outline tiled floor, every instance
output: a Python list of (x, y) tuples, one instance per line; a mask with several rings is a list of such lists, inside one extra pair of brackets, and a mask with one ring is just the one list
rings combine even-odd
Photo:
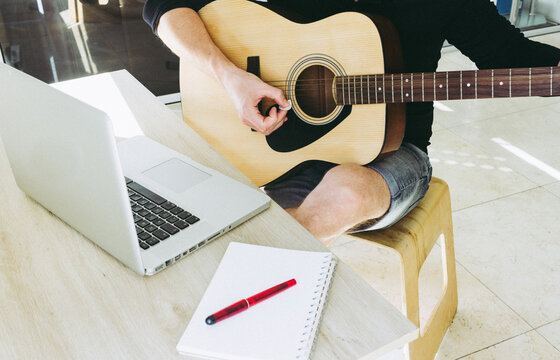
[[(451, 188), (458, 281), (459, 301), (457, 314), (441, 345), (437, 359), (551, 360), (560, 358), (560, 215), (560, 141), (556, 138), (560, 133), (560, 97), (553, 98), (505, 99), (436, 103), (434, 133), (429, 151), (435, 175), (447, 181)], [(369, 243), (342, 237), (330, 249), (397, 307), (401, 306), (399, 282), (400, 276), (396, 256)], [(420, 295), (422, 302), (421, 319), (427, 318), (441, 291), (442, 279), (440, 248), (436, 245), (422, 269)], [(457, 51), (443, 53), (439, 71), (476, 68), (469, 60)], [(560, 47), (560, 33), (534, 38)], [(175, 104), (170, 107), (180, 115), (180, 104)]]
[[(435, 175), (447, 181), (451, 189), (458, 279), (459, 302), (457, 314), (440, 348), (437, 359), (495, 359), (499, 360), (530, 359), (560, 359), (560, 220), (560, 143), (557, 138), (560, 133), (560, 98), (530, 98), (436, 103), (434, 134), (429, 151)], [(400, 306), (399, 272), (396, 260), (391, 254), (363, 241), (339, 239), (331, 250), (353, 268), (396, 306)], [(441, 288), (441, 261), (437, 245), (422, 270), (421, 295), (424, 299), (422, 317), (426, 318)], [(439, 70), (475, 69), (473, 63), (457, 51), (444, 53)], [(560, 33), (534, 38), (560, 47)]]

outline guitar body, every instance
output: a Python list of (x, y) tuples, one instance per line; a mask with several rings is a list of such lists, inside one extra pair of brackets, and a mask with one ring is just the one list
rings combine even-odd
[[(269, 183), (302, 162), (315, 159), (338, 163), (369, 163), (381, 154), (396, 150), (400, 145), (404, 131), (404, 104), (336, 105), (334, 101), (332, 77), (351, 74), (380, 74), (401, 69), (388, 67), (401, 64), (399, 49), (390, 47), (398, 42), (398, 38), (387, 37), (370, 17), (357, 13), (341, 13), (316, 22), (304, 24), (293, 22), (257, 4), (240, 0), (218, 0), (202, 8), (199, 13), (214, 42), (234, 64), (243, 69), (247, 69), (248, 58), (258, 58), (261, 79), (282, 89), (293, 106), (288, 115), (288, 121), (278, 130), (269, 136), (265, 136), (242, 124), (232, 103), (224, 89), (215, 79), (204, 74), (185, 61), (181, 61), (181, 93), (184, 120), (219, 152), (259, 186)], [(314, 95), (305, 94), (310, 86)], [(321, 82), (313, 82), (318, 77)]]

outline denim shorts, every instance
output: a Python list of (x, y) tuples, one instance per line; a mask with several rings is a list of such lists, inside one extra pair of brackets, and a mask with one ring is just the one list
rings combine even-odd
[[(396, 223), (415, 207), (418, 202), (425, 196), (432, 173), (432, 168), (427, 154), (410, 143), (403, 143), (397, 151), (384, 159), (364, 165), (380, 173), (388, 184), (391, 196), (391, 203), (389, 209), (382, 217), (368, 221), (348, 231), (349, 233), (363, 231), (368, 231), (386, 228)], [(310, 192), (317, 186), (327, 171), (336, 166), (336, 164), (320, 161), (310, 161), (303, 164), (278, 180), (264, 187), (265, 192), (276, 202), (285, 209), (299, 206)]]

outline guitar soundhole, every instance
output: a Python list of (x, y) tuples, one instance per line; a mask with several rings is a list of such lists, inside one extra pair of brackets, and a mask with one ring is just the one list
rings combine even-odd
[(298, 103), (303, 112), (310, 116), (317, 118), (322, 118), (332, 113), (336, 106), (334, 97), (332, 91), (332, 84), (335, 74), (327, 68), (320, 65), (312, 65), (302, 71), (296, 82), (295, 89), (295, 95)]

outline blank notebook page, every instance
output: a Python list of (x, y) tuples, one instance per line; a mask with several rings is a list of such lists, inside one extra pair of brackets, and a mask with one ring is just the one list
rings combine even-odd
[[(188, 355), (211, 359), (305, 359), (309, 357), (334, 266), (334, 256), (329, 252), (312, 252), (283, 249), (231, 242), (197, 309), (177, 346), (179, 352)], [(206, 317), (238, 301), (248, 297), (293, 278), (297, 280), (296, 285), (242, 312), (213, 325), (207, 325), (205, 321)]]

